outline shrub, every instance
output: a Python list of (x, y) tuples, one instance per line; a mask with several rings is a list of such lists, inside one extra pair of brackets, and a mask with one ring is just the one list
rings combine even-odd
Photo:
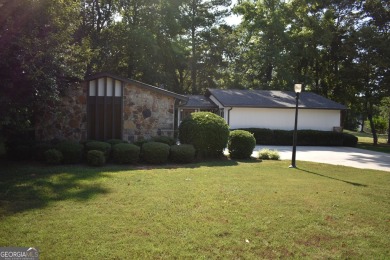
[(226, 146), (228, 141), (229, 133), (229, 127), (223, 118), (217, 115), (210, 112), (195, 112), (188, 117), (183, 120), (179, 127), (179, 139), (182, 144), (193, 144), (197, 152), (199, 157), (209, 157), (213, 158), (221, 156), (223, 154), (223, 150)]
[(87, 161), (89, 165), (94, 166), (102, 166), (105, 164), (106, 160), (106, 158), (104, 152), (99, 150), (89, 150), (87, 153)]
[(176, 163), (189, 163), (194, 161), (196, 151), (193, 145), (185, 144), (181, 144), (183, 145), (174, 145), (170, 147), (170, 160)]
[(129, 142), (119, 139), (112, 139), (105, 141), (111, 145), (111, 147), (112, 147), (116, 145), (117, 144), (123, 143), (127, 143)]
[(157, 136), (152, 138), (152, 141), (157, 142), (164, 143), (170, 145), (170, 146), (175, 145), (176, 142), (175, 139), (171, 138), (172, 137), (162, 136)]
[(137, 145), (138, 147), (142, 148), (142, 146), (146, 143), (150, 142), (151, 141), (147, 140), (143, 139), (145, 140), (141, 140), (134, 142), (134, 145)]
[(133, 144), (124, 143), (120, 143), (113, 146), (113, 157), (114, 161), (121, 164), (130, 163), (134, 164), (138, 162), (139, 161), (140, 151), (140, 147), (137, 146)]
[(63, 141), (59, 143), (58, 143), (55, 148), (61, 152), (63, 156), (63, 162), (67, 164), (78, 163), (82, 160), (83, 154), (83, 145), (73, 141)]
[(343, 138), (343, 146), (352, 147), (356, 147), (358, 142), (358, 137), (355, 136), (351, 134), (345, 133), (342, 134)]
[(256, 140), (253, 135), (249, 132), (244, 130), (233, 130), (235, 131), (230, 132), (228, 144), (228, 148), (230, 155), (231, 158), (236, 159), (246, 159), (250, 158), (251, 155), (256, 144)]
[(59, 150), (55, 149), (49, 149), (44, 152), (44, 156), (46, 163), (51, 164), (59, 164), (61, 163), (63, 159), (63, 155)]
[(272, 150), (265, 148), (259, 151), (259, 157), (260, 159), (269, 160), (279, 160), (280, 158), (279, 152), (276, 150)]
[(44, 161), (46, 160), (45, 153), (47, 150), (52, 149), (53, 149), (53, 145), (52, 145), (48, 142), (39, 142), (35, 144), (33, 148), (33, 155), (34, 159), (40, 161)]
[(166, 163), (168, 159), (169, 156), (170, 146), (166, 144), (157, 142), (147, 142), (149, 143), (145, 143), (142, 147), (142, 151), (141, 156), (144, 161), (148, 163), (155, 164), (159, 164)]
[(103, 152), (106, 159), (106, 160), (109, 158), (111, 149), (111, 144), (107, 143), (108, 142), (95, 141), (91, 141), (85, 144), (85, 148), (86, 152), (89, 152), (91, 150), (97, 150)]

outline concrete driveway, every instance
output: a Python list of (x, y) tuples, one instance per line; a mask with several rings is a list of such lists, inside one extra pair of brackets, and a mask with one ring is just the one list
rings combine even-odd
[[(329, 147), (307, 146), (298, 146), (296, 155), (297, 165), (299, 168), (299, 161), (308, 161), (353, 167), (363, 169), (372, 169), (386, 171), (390, 171), (390, 154), (370, 151), (356, 148), (346, 147)], [(292, 154), (292, 146), (265, 146), (256, 146), (254, 150), (254, 156), (259, 150), (266, 148), (278, 151), (282, 160), (291, 160)]]

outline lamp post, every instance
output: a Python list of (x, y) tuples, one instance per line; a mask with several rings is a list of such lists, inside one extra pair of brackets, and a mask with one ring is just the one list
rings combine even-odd
[(290, 166), (288, 167), (291, 168), (296, 168), (296, 154), (297, 136), (297, 131), (298, 113), (298, 106), (299, 96), (302, 90), (302, 84), (295, 84), (294, 86), (294, 90), (296, 94), (296, 101), (295, 116), (295, 120), (293, 136), (293, 144), (292, 157), (292, 161)]

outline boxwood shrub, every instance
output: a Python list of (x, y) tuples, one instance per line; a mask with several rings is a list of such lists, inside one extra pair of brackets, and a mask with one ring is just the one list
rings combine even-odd
[(61, 163), (63, 159), (63, 155), (62, 154), (59, 150), (55, 149), (49, 149), (44, 152), (44, 156), (46, 163), (56, 165), (54, 164), (59, 164)]
[(36, 142), (33, 147), (33, 156), (35, 160), (40, 161), (45, 161), (46, 157), (45, 156), (45, 152), (48, 150), (53, 149), (53, 145), (51, 143), (47, 142)]
[(110, 155), (111, 148), (111, 144), (106, 142), (96, 141), (90, 141), (85, 144), (85, 149), (87, 153), (91, 150), (97, 150), (103, 152), (106, 159), (107, 161)]
[(172, 162), (179, 163), (190, 163), (194, 161), (196, 151), (193, 145), (187, 144), (182, 144), (180, 145), (172, 145), (170, 148), (170, 159)]
[(125, 164), (129, 163), (134, 164), (138, 162), (139, 161), (140, 153), (140, 147), (136, 145), (127, 143), (120, 143), (113, 146), (112, 155), (113, 153), (113, 158), (116, 163)]
[(169, 146), (175, 145), (176, 142), (174, 138), (169, 137), (165, 136), (157, 136), (152, 138), (152, 141), (157, 142), (165, 143), (166, 144), (171, 145)]
[(105, 165), (106, 159), (104, 152), (99, 150), (89, 150), (87, 153), (87, 163), (91, 166), (97, 166), (97, 167)]
[(119, 139), (108, 139), (110, 140), (105, 141), (111, 145), (111, 147), (112, 147), (117, 144), (123, 143), (127, 143), (129, 142)]
[(247, 131), (243, 130), (235, 130), (230, 132), (228, 144), (228, 148), (229, 152), (231, 158), (236, 159), (248, 159), (250, 158), (254, 148), (255, 148), (256, 143), (256, 139), (254, 138), (253, 134)]
[(223, 118), (211, 112), (196, 112), (193, 113), (182, 121), (179, 127), (179, 139), (182, 144), (190, 144), (194, 145), (199, 157), (210, 158), (222, 157), (223, 151), (227, 144), (229, 135), (229, 127)]
[(167, 162), (168, 160), (170, 150), (170, 146), (166, 144), (157, 142), (148, 142), (142, 145), (141, 156), (143, 160), (147, 163), (156, 164), (162, 164)]
[(54, 148), (58, 150), (62, 153), (63, 157), (63, 162), (67, 164), (77, 163), (81, 162), (81, 161), (83, 157), (83, 152), (84, 148), (83, 145), (73, 141), (63, 141), (58, 143)]

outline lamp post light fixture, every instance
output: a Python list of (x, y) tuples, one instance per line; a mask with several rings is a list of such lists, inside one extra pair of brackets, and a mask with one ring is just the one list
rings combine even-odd
[(293, 136), (293, 144), (292, 157), (292, 161), (290, 166), (288, 167), (291, 168), (296, 168), (296, 154), (297, 136), (297, 132), (298, 114), (298, 106), (299, 96), (302, 90), (302, 84), (295, 84), (294, 86), (294, 90), (296, 94), (296, 99), (295, 116), (295, 120)]

